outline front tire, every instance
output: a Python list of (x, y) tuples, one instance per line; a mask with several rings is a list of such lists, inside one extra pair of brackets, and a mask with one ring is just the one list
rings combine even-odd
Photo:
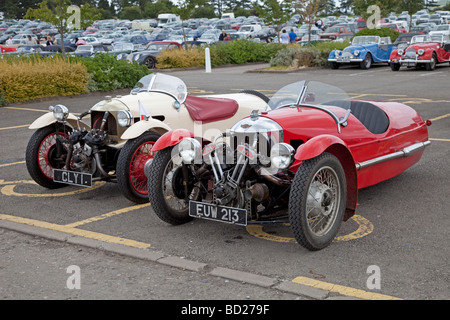
[(117, 182), (120, 190), (126, 198), (133, 202), (141, 204), (148, 202), (147, 179), (144, 172), (144, 167), (146, 162), (154, 157), (154, 153), (151, 151), (154, 144), (160, 137), (158, 133), (148, 131), (137, 138), (128, 140), (120, 152), (117, 163)]
[(367, 53), (364, 60), (360, 63), (361, 70), (362, 69), (366, 70), (370, 69), (370, 68), (372, 64), (372, 57), (370, 53)]
[(434, 71), (436, 67), (437, 62), (437, 58), (435, 53), (434, 52), (430, 61), (430, 63), (426, 63), (425, 66), (426, 70), (429, 71)]
[(66, 186), (65, 184), (57, 183), (53, 181), (53, 169), (63, 169), (65, 166), (65, 160), (67, 155), (67, 151), (63, 145), (61, 145), (61, 155), (57, 155), (57, 131), (60, 137), (67, 137), (69, 133), (72, 129), (69, 127), (62, 127), (57, 130), (55, 126), (51, 125), (43, 128), (41, 128), (34, 132), (27, 145), (25, 158), (27, 170), (34, 181), (43, 187), (50, 189), (60, 188)]
[(333, 155), (328, 153), (325, 153), (315, 158), (303, 161), (300, 166), (295, 176), (291, 187), (289, 205), (289, 217), (291, 228), (298, 243), (304, 247), (312, 251), (323, 249), (329, 245), (335, 237), (339, 229), (345, 211), (346, 201), (346, 183), (345, 174), (342, 166), (338, 159)]
[(194, 179), (191, 173), (189, 177), (189, 184), (186, 186), (188, 194), (186, 196), (185, 187), (183, 184), (183, 166), (181, 157), (177, 153), (171, 154), (175, 147), (171, 147), (158, 151), (151, 165), (148, 175), (148, 197), (152, 207), (157, 216), (162, 220), (173, 225), (178, 225), (186, 223), (194, 219), (189, 216), (189, 199), (195, 200), (199, 198), (199, 191), (192, 183)]
[(394, 71), (399, 71), (400, 69), (400, 63), (390, 63), (391, 70)]

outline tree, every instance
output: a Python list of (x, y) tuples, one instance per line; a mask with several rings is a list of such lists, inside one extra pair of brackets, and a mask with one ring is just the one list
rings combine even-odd
[(423, 9), (425, 5), (425, 0), (398, 0), (398, 11), (407, 11), (410, 13), (409, 28), (409, 32), (411, 32), (412, 23), (412, 19), (411, 14), (418, 11), (419, 10)]
[(382, 17), (387, 16), (391, 12), (396, 12), (398, 5), (398, 0), (354, 0), (352, 6), (355, 14), (361, 16), (366, 20), (372, 13), (367, 9), (371, 6), (377, 6), (380, 10), (380, 16)]
[(180, 16), (182, 26), (182, 30), (185, 44), (186, 51), (188, 48), (187, 41), (183, 22), (184, 20), (188, 20), (191, 16), (195, 9), (206, 2), (206, 0), (178, 0), (177, 5), (177, 6), (172, 9), (173, 13)]
[(294, 13), (292, 9), (293, 7), (293, 0), (282, 1), (280, 2), (276, 0), (262, 0), (260, 4), (255, 6), (255, 10), (259, 17), (263, 19), (267, 23), (274, 26), (278, 34), (278, 38), (280, 42), (280, 33), (283, 24), (290, 20), (290, 19)]
[(305, 20), (308, 25), (308, 46), (310, 46), (311, 42), (311, 31), (312, 27), (314, 24), (319, 11), (320, 11), (321, 6), (325, 4), (327, 2), (323, 0), (299, 0), (297, 1), (296, 2), (296, 7), (298, 12), (302, 14)]
[(27, 19), (34, 19), (44, 21), (50, 23), (55, 26), (61, 37), (61, 50), (63, 58), (65, 60), (64, 37), (64, 33), (76, 28), (77, 29), (83, 29), (92, 24), (94, 20), (99, 18), (99, 16), (94, 8), (91, 8), (88, 3), (80, 7), (70, 5), (72, 1), (68, 0), (53, 0), (49, 3), (46, 1), (39, 3), (39, 7), (35, 9), (29, 8), (24, 18)]

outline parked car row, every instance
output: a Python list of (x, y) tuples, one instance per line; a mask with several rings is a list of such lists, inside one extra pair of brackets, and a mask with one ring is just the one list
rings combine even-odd
[(390, 37), (368, 36), (358, 36), (354, 38), (350, 46), (341, 51), (339, 50), (333, 50), (329, 55), (328, 60), (332, 69), (337, 69), (341, 66), (347, 64), (359, 64), (362, 69), (369, 69), (373, 63), (388, 63), (393, 71), (399, 71), (401, 66), (412, 67), (424, 67), (429, 71), (433, 71), (436, 67), (436, 65), (450, 62), (450, 39), (448, 34), (425, 34), (417, 33), (408, 37), (408, 33), (402, 38), (404, 42), (398, 41), (395, 46), (391, 42)]

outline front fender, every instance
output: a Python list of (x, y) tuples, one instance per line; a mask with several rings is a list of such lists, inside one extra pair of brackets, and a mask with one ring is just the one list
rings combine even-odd
[(188, 130), (184, 129), (176, 129), (178, 130), (174, 130), (167, 132), (160, 137), (155, 143), (152, 148), (152, 152), (155, 152), (176, 145), (182, 140), (185, 138), (192, 138), (196, 135)]
[(350, 151), (344, 141), (338, 137), (331, 135), (320, 135), (309, 140), (298, 148), (294, 158), (298, 161), (302, 161), (314, 158), (326, 151), (337, 157), (343, 167), (346, 176), (347, 192), (346, 210), (343, 221), (345, 221), (354, 215), (356, 211), (358, 194), (357, 173), (354, 159)]
[(152, 119), (147, 120), (142, 120), (136, 123), (131, 126), (122, 134), (121, 139), (126, 140), (133, 139), (138, 137), (145, 132), (151, 130), (155, 131), (161, 134), (171, 130), (171, 128), (160, 120)]
[[(58, 122), (54, 117), (52, 112), (49, 112), (45, 114), (36, 119), (29, 127), (29, 129), (39, 129), (45, 127), (54, 123)], [(73, 114), (71, 113), (70, 112), (66, 121), (73, 127), (77, 127), (77, 117)], [(84, 123), (83, 122), (83, 127), (89, 127)]]
[(329, 147), (334, 144), (339, 144), (344, 146), (348, 149), (346, 144), (339, 138), (335, 136), (331, 135), (321, 135), (313, 138), (309, 140), (298, 148), (294, 157), (296, 160), (301, 161), (311, 159), (318, 156), (324, 152)]

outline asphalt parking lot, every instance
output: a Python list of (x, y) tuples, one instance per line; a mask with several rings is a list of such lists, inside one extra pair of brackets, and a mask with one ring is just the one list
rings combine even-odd
[[(270, 286), (293, 285), (323, 290), (324, 295), (300, 291), (299, 297), (318, 299), (337, 296), (364, 299), (450, 299), (449, 247), (449, 213), (446, 200), (450, 194), (448, 160), (450, 153), (450, 105), (449, 84), (450, 66), (446, 64), (437, 67), (434, 72), (411, 69), (392, 72), (387, 65), (375, 66), (368, 71), (349, 66), (338, 70), (324, 69), (307, 69), (290, 73), (258, 73), (259, 65), (213, 69), (210, 74), (200, 69), (185, 71), (171, 71), (171, 75), (180, 77), (193, 95), (236, 92), (246, 89), (258, 90), (270, 96), (284, 85), (303, 79), (326, 82), (344, 89), (355, 99), (398, 101), (409, 105), (434, 124), (428, 129), (432, 145), (427, 148), (420, 162), (399, 176), (359, 192), (357, 216), (342, 225), (339, 235), (332, 245), (318, 252), (310, 252), (296, 244), (288, 225), (240, 227), (200, 220), (176, 227), (164, 223), (153, 213), (150, 204), (135, 205), (123, 197), (115, 184), (97, 182), (93, 189), (82, 189), (70, 186), (57, 190), (45, 190), (34, 183), (28, 175), (24, 161), (25, 148), (33, 132), (27, 128), (32, 121), (47, 111), (49, 105), (61, 103), (78, 115), (102, 99), (102, 93), (9, 105), (0, 109), (0, 227), (11, 229), (23, 226), (23, 232), (36, 232), (41, 236), (58, 234), (66, 237), (100, 242), (102, 251), (108, 250), (108, 244), (121, 246), (124, 254), (141, 250), (155, 257), (176, 257), (193, 263), (191, 268), (207, 277), (215, 270), (217, 275), (226, 277), (225, 269), (277, 280)], [(26, 272), (26, 265), (17, 260), (15, 265), (7, 267), (0, 262), (1, 279), (13, 278), (11, 270)], [(231, 299), (218, 289), (212, 299)], [(139, 274), (130, 281), (130, 286), (139, 283)], [(377, 275), (379, 286), (373, 287), (373, 275)], [(10, 234), (6, 232), (2, 235), (5, 244)], [(177, 262), (175, 258), (169, 265), (180, 267)], [(20, 299), (21, 294), (19, 289), (13, 298)], [(121, 90), (112, 94), (124, 94), (127, 90)], [(8, 281), (0, 285), (8, 290)], [(245, 281), (237, 277), (233, 280)]]

